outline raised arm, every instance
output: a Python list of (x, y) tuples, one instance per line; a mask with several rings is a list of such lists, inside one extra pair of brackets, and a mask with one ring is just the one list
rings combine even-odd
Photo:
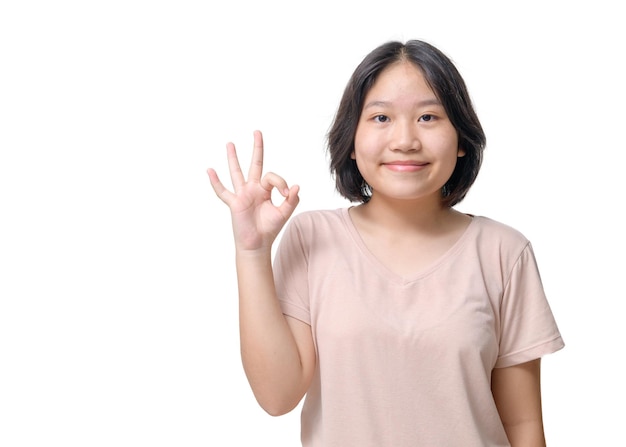
[[(273, 173), (263, 174), (263, 141), (261, 132), (255, 130), (253, 154), (247, 180), (241, 170), (235, 147), (231, 142), (227, 146), (228, 165), (234, 190), (230, 191), (224, 186), (213, 169), (207, 170), (214, 192), (230, 208), (235, 242), (239, 298), (240, 337), (242, 361), (247, 377), (258, 402), (269, 414), (278, 415), (286, 413), (297, 405), (308, 389), (315, 366), (315, 354), (310, 327), (304, 323), (283, 315), (277, 300), (271, 261), (272, 244), (298, 204), (298, 186), (289, 187), (283, 178)], [(271, 202), (271, 192), (275, 187), (285, 199), (278, 206)]]

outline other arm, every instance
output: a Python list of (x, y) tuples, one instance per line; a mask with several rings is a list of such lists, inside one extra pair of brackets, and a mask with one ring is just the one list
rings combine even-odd
[(540, 358), (523, 364), (502, 368), (495, 368), (492, 373), (492, 393), (508, 438), (512, 447), (546, 447), (544, 432), (542, 413), (540, 379)]

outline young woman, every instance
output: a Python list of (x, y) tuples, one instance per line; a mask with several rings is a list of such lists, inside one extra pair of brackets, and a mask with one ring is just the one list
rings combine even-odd
[[(263, 145), (261, 133), (255, 131), (252, 161), (247, 177), (242, 173), (233, 144), (226, 145), (234, 192), (225, 188), (212, 168), (208, 172), (214, 191), (230, 208), (235, 241), (240, 307), (241, 350), (244, 368), (259, 404), (273, 416), (289, 412), (306, 396), (302, 411), (302, 446), (456, 446), (544, 446), (540, 383), (540, 358), (563, 347), (563, 342), (545, 296), (530, 242), (515, 229), (485, 217), (462, 214), (452, 207), (464, 198), (479, 172), (486, 139), (461, 76), (445, 54), (423, 41), (389, 42), (370, 52), (356, 69), (345, 90), (327, 142), (338, 192), (357, 205), (334, 210), (307, 211), (291, 218), (272, 261), (272, 244), (298, 204), (298, 186), (289, 187), (283, 178), (273, 173), (263, 174)], [(285, 197), (281, 205), (271, 203), (271, 192), (275, 188)]]

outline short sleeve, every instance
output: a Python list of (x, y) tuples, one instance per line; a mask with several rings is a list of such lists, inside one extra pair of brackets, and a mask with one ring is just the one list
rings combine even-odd
[(534, 254), (530, 243), (528, 243), (514, 265), (504, 291), (501, 304), (500, 313), (501, 322), (500, 329), (499, 355), (495, 367), (507, 367), (533, 360), (554, 352), (565, 346), (545, 294)]
[(300, 320), (310, 325), (311, 323), (309, 300), (308, 263), (308, 249), (302, 236), (303, 233), (296, 220), (291, 220), (287, 226), (280, 240), (274, 260), (274, 276), (277, 294), (283, 314)]

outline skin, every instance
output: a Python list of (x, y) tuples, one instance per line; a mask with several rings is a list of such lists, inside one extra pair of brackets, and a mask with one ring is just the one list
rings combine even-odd
[[(283, 315), (276, 295), (271, 260), (271, 247), (278, 234), (293, 212), (299, 201), (297, 185), (289, 187), (283, 178), (273, 173), (263, 175), (263, 141), (261, 132), (255, 130), (253, 153), (247, 179), (241, 170), (235, 147), (231, 142), (227, 146), (227, 155), (233, 191), (226, 189), (213, 169), (207, 170), (213, 188), (218, 197), (230, 208), (235, 242), (239, 297), (239, 317), (242, 363), (253, 392), (261, 407), (270, 414), (276, 416), (289, 412), (299, 403), (309, 386), (315, 367), (315, 353), (310, 326), (295, 319)], [(271, 192), (275, 187), (285, 198), (281, 204), (275, 205), (271, 200)]]
[[(457, 159), (466, 154), (458, 145), (457, 133), (419, 69), (406, 61), (390, 66), (382, 72), (366, 96), (364, 108), (356, 130), (354, 158), (361, 173), (373, 190), (370, 202), (350, 208), (350, 215), (364, 242), (377, 258), (398, 275), (409, 275), (430, 265), (456, 242), (470, 223), (471, 218), (441, 204), (441, 189), (453, 172)], [(215, 193), (230, 208), (235, 241), (239, 296), (241, 354), (245, 372), (258, 402), (271, 415), (280, 415), (291, 411), (305, 395), (314, 373), (316, 357), (310, 325), (283, 315), (276, 296), (271, 259), (272, 244), (298, 204), (298, 186), (289, 186), (283, 178), (271, 172), (263, 175), (263, 142), (261, 132), (255, 131), (252, 159), (247, 179), (243, 173), (233, 143), (226, 145), (233, 192), (224, 186), (214, 170), (209, 169), (208, 174)], [(540, 360), (492, 371), (492, 394), (512, 447), (545, 447), (542, 417), (540, 383)], [(271, 192), (275, 187), (285, 199), (279, 204), (271, 203)], [(423, 246), (418, 254), (406, 247)]]
[[(471, 221), (470, 217), (442, 205), (441, 189), (453, 172), (458, 158), (466, 153), (459, 147), (457, 134), (443, 107), (417, 67), (407, 61), (392, 65), (383, 71), (365, 97), (364, 106), (355, 134), (355, 149), (352, 155), (363, 177), (372, 188), (372, 196), (368, 203), (350, 209), (351, 216), (364, 241), (373, 254), (391, 270), (400, 275), (409, 275), (429, 265), (446, 251), (460, 236)], [(418, 245), (424, 248), (417, 253), (409, 247)]]
[(413, 206), (442, 210), (440, 194), (441, 188), (451, 176), (458, 159), (466, 154), (458, 144), (457, 132), (448, 118), (444, 108), (426, 82), (420, 70), (411, 63), (401, 62), (392, 65), (383, 71), (365, 97), (364, 106), (355, 133), (355, 148), (351, 157), (356, 160), (359, 171), (374, 191), (372, 199), (368, 204), (373, 206), (382, 201), (396, 201), (399, 206), (405, 208)]
[(544, 432), (542, 414), (540, 376), (540, 358), (526, 363), (505, 368), (500, 368), (492, 370), (492, 393), (511, 446), (516, 447), (546, 447), (546, 442)]

